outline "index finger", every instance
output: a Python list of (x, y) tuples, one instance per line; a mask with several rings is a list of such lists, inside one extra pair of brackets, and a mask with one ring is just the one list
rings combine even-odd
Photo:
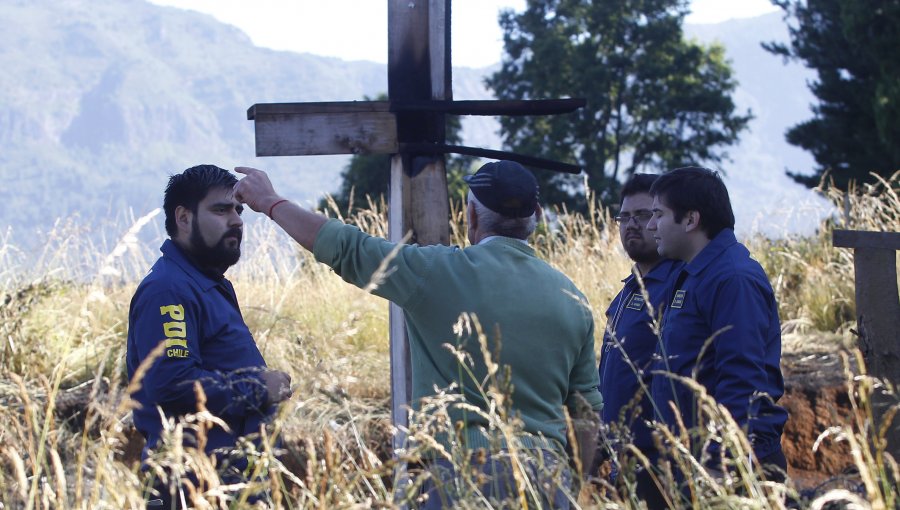
[(234, 171), (238, 173), (246, 175), (250, 175), (252, 173), (256, 173), (261, 172), (260, 170), (250, 167), (239, 166), (234, 168)]

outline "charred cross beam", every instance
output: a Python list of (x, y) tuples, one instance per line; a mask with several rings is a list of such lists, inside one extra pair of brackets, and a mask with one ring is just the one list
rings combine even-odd
[[(248, 111), (248, 120), (255, 120), (256, 132), (256, 151), (258, 156), (408, 153), (437, 154), (454, 153), (488, 158), (513, 160), (529, 166), (561, 172), (577, 174), (582, 170), (576, 165), (504, 151), (444, 144), (444, 133), (436, 134), (436, 130), (428, 131), (432, 124), (443, 121), (443, 115), (515, 116), (569, 113), (585, 105), (584, 99), (555, 99), (551, 100), (523, 100), (501, 101), (497, 100), (427, 101), (359, 101), (255, 104)], [(421, 127), (401, 139), (401, 127)]]
[[(517, 161), (528, 166), (573, 173), (581, 172), (577, 166), (503, 151), (445, 144), (445, 115), (546, 115), (572, 112), (585, 104), (581, 99), (565, 99), (522, 101), (453, 101), (451, 87), (450, 28), (451, 0), (388, 0), (389, 36), (388, 80), (388, 101), (256, 104), (248, 109), (248, 119), (255, 122), (257, 156), (283, 156), (341, 154), (392, 154), (389, 219), (389, 238), (394, 241), (401, 241), (407, 232), (412, 232), (412, 240), (420, 244), (449, 244), (449, 204), (443, 154), (453, 153)], [(408, 358), (409, 354), (402, 309), (392, 304), (390, 310), (392, 412), (393, 424), (401, 431), (406, 428), (411, 384)], [(394, 439), (395, 452), (405, 446), (405, 437), (399, 433)]]

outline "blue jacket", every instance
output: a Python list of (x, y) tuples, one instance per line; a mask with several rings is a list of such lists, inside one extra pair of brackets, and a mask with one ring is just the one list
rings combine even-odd
[[(606, 331), (604, 335), (599, 369), (600, 389), (603, 399), (602, 420), (606, 423), (620, 422), (620, 414), (637, 395), (641, 397), (639, 413), (634, 413), (635, 409), (628, 409), (624, 422), (633, 434), (632, 443), (646, 453), (653, 447), (650, 430), (643, 422), (654, 418), (649, 396), (645, 392), (649, 390), (650, 378), (649, 366), (654, 353), (657, 349), (658, 339), (652, 328), (652, 318), (660, 318), (670, 287), (683, 264), (678, 261), (663, 259), (642, 278), (653, 309), (646, 304), (638, 280), (633, 274), (624, 279), (624, 287), (612, 301), (606, 312), (607, 322)], [(645, 385), (642, 389), (636, 371), (640, 371)]]
[(241, 314), (233, 287), (227, 279), (202, 273), (188, 260), (174, 242), (166, 240), (161, 248), (163, 255), (140, 284), (131, 302), (127, 346), (127, 368), (130, 381), (141, 363), (162, 342), (166, 346), (146, 372), (138, 390), (132, 396), (141, 406), (134, 410), (134, 424), (147, 440), (143, 455), (159, 441), (162, 426), (158, 406), (168, 418), (196, 411), (195, 381), (201, 384), (206, 396), (206, 409), (226, 422), (230, 431), (214, 426), (208, 433), (207, 453), (218, 448), (235, 446), (237, 437), (258, 432), (268, 413), (264, 406), (266, 391), (259, 372), (267, 366)]
[(745, 428), (758, 459), (779, 451), (782, 432), (788, 413), (776, 403), (785, 390), (780, 368), (781, 334), (776, 300), (768, 279), (760, 264), (751, 258), (748, 250), (736, 240), (733, 230), (725, 228), (677, 275), (665, 313), (659, 356), (653, 367), (651, 394), (661, 421), (674, 428), (675, 416), (668, 403), (675, 402), (687, 427), (695, 427), (697, 417), (694, 393), (688, 387), (656, 371), (664, 371), (695, 380), (706, 388), (707, 392), (728, 409), (738, 424)]

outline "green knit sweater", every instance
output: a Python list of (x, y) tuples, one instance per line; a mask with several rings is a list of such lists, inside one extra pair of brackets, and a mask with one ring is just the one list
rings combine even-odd
[[(579, 393), (596, 411), (602, 407), (594, 348), (592, 315), (584, 296), (567, 277), (535, 256), (533, 249), (516, 239), (500, 237), (462, 250), (458, 247), (404, 245), (390, 262), (387, 275), (372, 292), (397, 304), (405, 310), (410, 348), (413, 409), (419, 409), (421, 399), (455, 383), (462, 390), (467, 402), (485, 410), (486, 404), (478, 382), (484, 380), (486, 368), (476, 335), (458, 336), (452, 328), (462, 313), (474, 314), (487, 335), (491, 352), (496, 352), (496, 342), (500, 340), (499, 358), (492, 361), (510, 367), (512, 386), (512, 408), (524, 424), (524, 431), (537, 437), (523, 440), (524, 447), (558, 448), (566, 443), (564, 405), (573, 410)], [(322, 227), (314, 246), (315, 259), (332, 267), (344, 280), (361, 288), (369, 284), (380, 264), (397, 245), (383, 239), (367, 235), (356, 228), (332, 219)], [(470, 411), (451, 409), (451, 419), (464, 425), (467, 448), (489, 447), (481, 417)], [(474, 362), (474, 380), (445, 344), (462, 348)]]

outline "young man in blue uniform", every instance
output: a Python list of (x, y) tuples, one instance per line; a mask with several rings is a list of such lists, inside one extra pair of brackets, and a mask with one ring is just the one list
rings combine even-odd
[[(618, 224), (620, 239), (625, 252), (634, 262), (633, 273), (623, 280), (624, 286), (612, 301), (606, 312), (607, 321), (599, 367), (600, 387), (604, 402), (601, 419), (605, 425), (603, 444), (615, 450), (619, 459), (625, 453), (619, 448), (623, 442), (629, 442), (647, 455), (652, 457), (655, 449), (650, 430), (646, 423), (654, 418), (649, 394), (650, 378), (649, 366), (658, 344), (657, 329), (673, 277), (681, 266), (681, 262), (659, 256), (654, 238), (645, 226), (652, 216), (652, 196), (648, 193), (658, 174), (636, 174), (622, 187), (620, 212), (615, 218)], [(654, 494), (652, 482), (641, 468), (636, 474), (639, 488), (644, 500), (648, 497), (644, 493)], [(617, 472), (620, 466), (614, 466)]]
[[(734, 217), (727, 190), (719, 175), (705, 168), (685, 167), (662, 175), (651, 187), (653, 216), (647, 226), (656, 239), (659, 255), (685, 262), (675, 279), (664, 316), (659, 357), (653, 368), (651, 394), (660, 420), (677, 431), (677, 419), (669, 403), (675, 403), (686, 428), (699, 426), (694, 391), (670, 375), (696, 379), (720, 405), (724, 406), (748, 435), (755, 459), (765, 470), (770, 479), (784, 480), (787, 464), (780, 443), (787, 412), (776, 403), (785, 390), (780, 366), (781, 333), (776, 300), (772, 288), (762, 267), (734, 237)], [(716, 469), (722, 456), (717, 444), (707, 449), (709, 464)]]
[[(158, 445), (163, 431), (162, 419), (176, 418), (199, 410), (194, 386), (199, 383), (205, 395), (205, 408), (228, 426), (213, 426), (207, 431), (205, 451), (217, 455), (220, 473), (225, 481), (241, 480), (247, 460), (231, 453), (239, 437), (257, 434), (277, 403), (290, 395), (290, 378), (286, 373), (269, 370), (243, 319), (232, 284), (223, 276), (225, 271), (239, 260), (243, 228), (241, 214), (243, 207), (232, 197), (232, 189), (237, 180), (233, 174), (212, 165), (199, 165), (170, 178), (164, 196), (165, 228), (170, 237), (161, 247), (162, 254), (139, 286), (131, 301), (127, 346), (127, 367), (129, 379), (133, 378), (143, 364), (146, 369), (132, 398), (140, 405), (133, 412), (135, 426), (147, 440), (141, 456), (145, 461)], [(173, 475), (171, 480), (158, 480), (153, 483), (158, 494), (151, 496), (150, 506), (164, 509), (186, 506), (185, 495), (179, 488), (184, 481)], [(186, 443), (196, 447), (196, 438), (186, 433)]]

